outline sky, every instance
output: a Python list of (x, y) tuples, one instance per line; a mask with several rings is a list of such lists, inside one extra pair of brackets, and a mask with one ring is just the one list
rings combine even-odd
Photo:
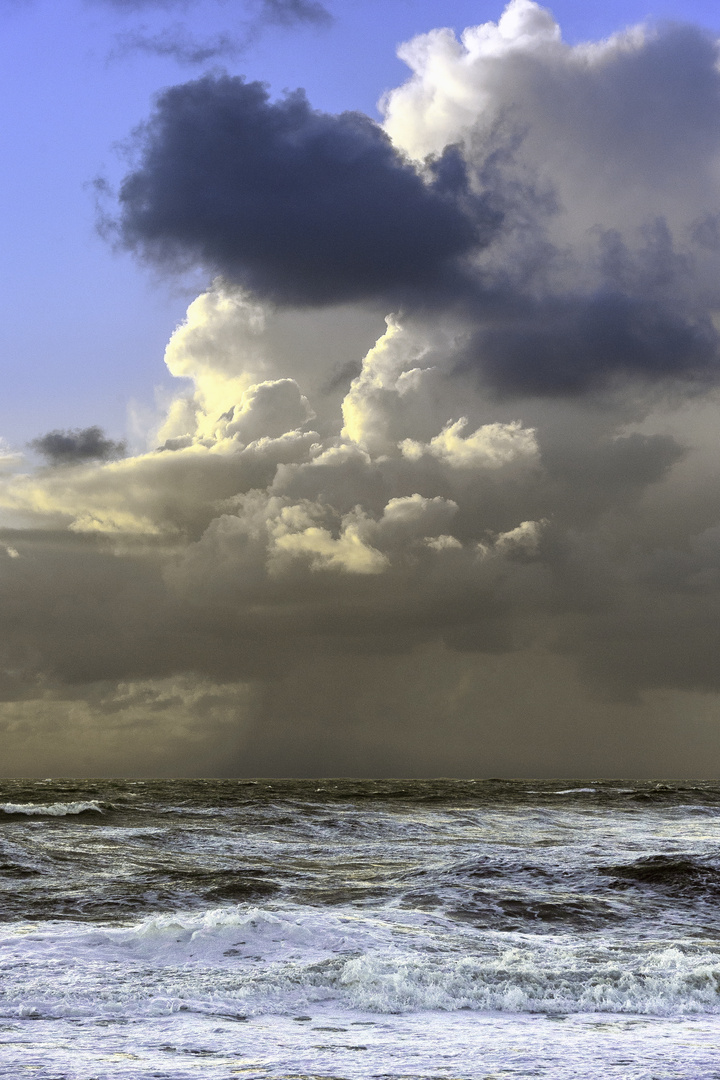
[(720, 8), (708, 2), (641, 2), (395, 0), (0, 0), (0, 78), (3, 108), (0, 472), (0, 769), (5, 776), (716, 776), (720, 768), (720, 432)]

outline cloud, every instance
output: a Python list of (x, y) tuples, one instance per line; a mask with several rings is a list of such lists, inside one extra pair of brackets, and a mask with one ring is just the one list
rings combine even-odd
[[(246, 0), (238, 6), (255, 13), (254, 17), (255, 21), (289, 26), (305, 22), (323, 25), (327, 25), (332, 21), (332, 17), (323, 5), (316, 0)], [(200, 0), (89, 0), (93, 3), (105, 5), (123, 13), (130, 13), (155, 10), (184, 11), (197, 4)]]
[[(307, 25), (325, 29), (333, 23), (333, 16), (318, 0), (245, 0), (235, 6), (234, 15), (241, 11), (246, 16), (236, 21), (224, 31), (207, 37), (199, 37), (184, 23), (175, 23), (153, 31), (142, 25), (116, 35), (117, 45), (113, 53), (116, 58), (139, 52), (173, 59), (182, 64), (199, 65), (213, 59), (232, 58), (244, 53), (270, 26), (291, 29)], [(197, 5), (200, 0), (91, 0), (91, 2), (105, 4), (122, 14), (150, 13), (164, 11), (182, 13)]]
[(528, 0), (512, 0), (499, 22), (466, 29), (459, 42), (450, 30), (436, 30), (402, 46), (400, 54), (414, 72), (409, 81), (384, 98), (385, 126), (397, 147), (420, 161), (454, 143), (461, 146), (469, 177), (504, 215), (503, 227), (479, 259), (482, 285), (495, 287), (491, 305), (480, 290), (466, 361), (487, 384), (503, 394), (577, 394), (627, 380), (717, 381), (719, 344), (713, 315), (718, 303), (716, 249), (712, 242), (712, 208), (718, 197), (717, 157), (720, 150), (720, 128), (716, 104), (720, 90), (716, 40), (691, 26), (637, 27), (599, 43), (567, 46), (550, 13)]
[[(168, 368), (184, 382), (160, 423), (159, 448), (126, 459), (9, 474), (0, 487), (0, 501), (19, 523), (0, 537), (7, 552), (0, 583), (0, 724), (6, 723), (13, 767), (27, 769), (31, 753), (52, 773), (41, 744), (56, 737), (88, 739), (89, 724), (100, 725), (95, 754), (81, 759), (96, 774), (102, 755), (121, 771), (210, 769), (218, 772), (467, 771), (511, 769), (529, 746), (549, 770), (614, 761), (611, 753), (589, 755), (586, 721), (572, 726), (573, 708), (597, 719), (610, 739), (620, 714), (639, 731), (649, 725), (648, 694), (718, 694), (712, 607), (720, 585), (717, 534), (720, 500), (709, 501), (699, 454), (680, 445), (697, 427), (696, 404), (672, 435), (631, 425), (613, 401), (526, 399), (521, 417), (488, 398), (455, 366), (454, 329), (437, 323), (431, 331), (395, 317), (340, 392), (325, 389), (330, 358), (301, 346), (306, 322), (316, 343), (349, 317), (347, 309), (285, 312), (220, 283), (193, 302), (165, 351)], [(169, 749), (165, 766), (150, 753), (151, 734)], [(520, 747), (513, 757), (496, 724), (514, 731)], [(137, 755), (127, 750), (127, 730), (138, 728)], [(535, 721), (556, 750), (540, 749)], [(708, 454), (718, 444), (715, 428), (708, 422)], [(680, 623), (688, 643), (678, 652), (675, 632)], [(670, 422), (662, 410), (642, 424)], [(678, 493), (677, 470), (688, 470)]]
[(373, 299), (421, 320), (429, 310), (444, 310), (462, 322), (465, 338), (456, 360), (498, 396), (576, 395), (633, 383), (668, 385), (679, 380), (701, 388), (718, 380), (720, 349), (714, 312), (720, 310), (718, 245), (713, 240), (718, 187), (720, 77), (715, 40), (695, 27), (674, 26), (634, 28), (598, 44), (566, 46), (551, 15), (530, 0), (512, 0), (499, 22), (467, 29), (459, 42), (450, 30), (435, 30), (401, 47), (400, 55), (414, 71), (409, 81), (384, 97), (385, 133), (359, 113), (334, 116), (315, 112), (300, 92), (272, 104), (263, 87), (225, 76), (179, 85), (163, 93), (138, 145), (138, 167), (124, 179), (116, 234), (123, 245), (168, 270), (198, 265), (277, 303), (315, 306)]
[(39, 701), (18, 699), (0, 701), (0, 730), (9, 752), (3, 768), (12, 775), (58, 774), (67, 776), (138, 775), (152, 777), (165, 776), (222, 775), (227, 758), (236, 754), (248, 725), (246, 717), (253, 705), (252, 687), (220, 684), (187, 676), (96, 685), (81, 695), (71, 690)]
[[(168, 343), (164, 361), (179, 385), (140, 454), (49, 469), (10, 459), (0, 482), (0, 503), (11, 524), (0, 532), (0, 712), (15, 768), (22, 769), (49, 739), (86, 741), (93, 722), (103, 750), (122, 770), (146, 768), (154, 731), (177, 772), (201, 767), (241, 774), (705, 774), (719, 749), (720, 510), (717, 360), (718, 284), (718, 80), (715, 42), (694, 28), (639, 28), (594, 45), (566, 46), (551, 15), (528, 0), (513, 0), (498, 24), (427, 35), (403, 47), (414, 74), (385, 100), (385, 131), (364, 116), (317, 114), (299, 93), (273, 104), (262, 86), (226, 76), (204, 78), (164, 92), (138, 146), (139, 160), (122, 189), (119, 239), (147, 260), (169, 268), (199, 264), (218, 277), (193, 302)], [(126, 732), (142, 732), (133, 756)]]
[(15, 471), (22, 464), (22, 455), (13, 451), (4, 439), (0, 438), (0, 475)]
[(523, 429), (519, 421), (508, 424), (486, 424), (467, 437), (462, 434), (467, 424), (467, 417), (462, 417), (456, 421), (448, 423), (427, 445), (408, 438), (401, 443), (402, 454), (411, 459), (419, 459), (425, 452), (456, 468), (490, 467), (495, 468), (521, 457), (535, 457), (538, 452), (533, 430)]
[(324, 6), (316, 0), (260, 0), (260, 9), (257, 17), (266, 23), (287, 26), (303, 23), (315, 24), (321, 26), (329, 26), (332, 22), (332, 16)]
[(75, 464), (92, 460), (106, 460), (123, 456), (127, 450), (125, 442), (107, 439), (99, 427), (93, 426), (88, 428), (63, 431), (55, 430), (33, 440), (29, 445), (46, 458), (51, 464), (58, 465)]
[(490, 232), (495, 218), (488, 212), (470, 218), (456, 196), (424, 181), (393, 148), (387, 136), (370, 119), (356, 112), (334, 116), (313, 111), (300, 90), (272, 104), (264, 85), (229, 76), (209, 76), (164, 92), (140, 142), (141, 165), (121, 185), (119, 233), (122, 244), (170, 268), (196, 261), (267, 298), (290, 304), (324, 304), (447, 287), (458, 274), (457, 261)]
[[(98, 576), (107, 558), (113, 575), (140, 557), (144, 569), (131, 593), (124, 591), (123, 610), (134, 626), (118, 630), (123, 647), (90, 651), (83, 661), (100, 679), (149, 677), (148, 663), (162, 677), (187, 670), (227, 680), (283, 670), (312, 643), (337, 653), (397, 651), (436, 641), (471, 651), (504, 650), (525, 639), (527, 620), (585, 603), (586, 582), (570, 593), (561, 566), (577, 542), (573, 529), (591, 530), (608, 510), (635, 505), (650, 484), (661, 483), (681, 454), (669, 437), (616, 433), (617, 418), (607, 414), (598, 432), (578, 418), (579, 433), (568, 452), (540, 410), (533, 426), (512, 416), (483, 423), (488, 404), (461, 385), (451, 359), (442, 370), (446, 337), (438, 327), (434, 341), (394, 318), (366, 357), (336, 410), (316, 409), (298, 382), (276, 369), (294, 363), (293, 334), (280, 354), (273, 355), (273, 335), (286, 316), (219, 285), (194, 303), (166, 349), (170, 370), (194, 381), (195, 393), (181, 394), (169, 409), (159, 450), (105, 465), (14, 475), (3, 487), (3, 502), (32, 525), (65, 529), (83, 545), (58, 552), (61, 562), (75, 552), (87, 563), (94, 538), (120, 545), (114, 558), (99, 547), (93, 556)], [(54, 678), (73, 679), (78, 649), (66, 656), (55, 645)], [(226, 650), (213, 644), (222, 626), (229, 635)], [(460, 399), (467, 409), (467, 421), (453, 419)], [(73, 641), (69, 632), (56, 634), (53, 641)], [(82, 599), (75, 615), (83, 626)], [(176, 628), (166, 639), (166, 620)]]
[(247, 46), (248, 42), (231, 33), (220, 33), (208, 38), (199, 38), (182, 25), (173, 25), (153, 34), (140, 30), (132, 30), (117, 35), (117, 46), (112, 55), (119, 57), (134, 53), (144, 53), (173, 59), (182, 64), (201, 64), (213, 59), (232, 58), (242, 53)]

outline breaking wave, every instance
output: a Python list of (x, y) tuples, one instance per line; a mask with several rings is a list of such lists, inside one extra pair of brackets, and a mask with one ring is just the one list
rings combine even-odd
[(48, 804), (24, 803), (8, 803), (0, 804), (0, 812), (10, 815), (40, 816), (61, 817), (71, 815), (77, 815), (88, 812), (103, 813), (102, 807), (95, 801), (88, 802), (56, 802)]
[[(323, 1005), (382, 1014), (424, 1011), (490, 1010), (511, 1013), (607, 1013), (655, 1016), (720, 1013), (720, 952), (704, 945), (639, 944), (622, 949), (599, 940), (594, 948), (580, 947), (567, 935), (548, 942), (518, 934), (513, 945), (499, 935), (476, 955), (459, 948), (441, 948), (446, 934), (431, 935), (427, 923), (412, 942), (401, 941), (377, 921), (336, 917), (319, 918), (255, 909), (225, 907), (203, 912), (181, 912), (153, 917), (122, 929), (78, 934), (59, 930), (52, 944), (46, 931), (36, 944), (50, 958), (74, 958), (64, 977), (59, 972), (51, 988), (34, 966), (32, 934), (5, 939), (4, 946), (29, 962), (23, 983), (0, 991), (0, 1014), (7, 1016), (116, 1014), (154, 1016), (183, 1011), (240, 1016), (267, 1013), (290, 1016)], [(111, 984), (101, 978), (108, 963), (118, 977)]]

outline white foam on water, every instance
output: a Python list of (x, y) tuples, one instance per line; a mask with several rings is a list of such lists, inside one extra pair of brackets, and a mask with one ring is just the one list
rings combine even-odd
[(555, 1020), (542, 1016), (437, 1012), (381, 1017), (319, 1005), (301, 1017), (263, 1016), (244, 1021), (228, 1016), (185, 1013), (139, 1021), (129, 1026), (106, 1022), (69, 1023), (37, 1019), (3, 1027), (0, 1033), (0, 1066), (6, 1077), (31, 1075), (40, 1080), (101, 1077), (105, 1080), (144, 1080), (153, 1075), (168, 1080), (191, 1080), (243, 1076), (251, 1080), (364, 1080), (372, 1076), (410, 1080), (498, 1080), (502, 1077), (541, 1077), (551, 1080), (698, 1080), (717, 1078), (717, 1048), (720, 1037), (720, 1021), (714, 1017), (682, 1021), (584, 1014)]
[(84, 802), (77, 801), (75, 802), (56, 802), (48, 804), (26, 803), (8, 803), (0, 804), (0, 812), (17, 815), (63, 817), (61, 816), (76, 815), (89, 811), (103, 813), (101, 806), (95, 801)]
[[(609, 872), (655, 854), (715, 867), (717, 845), (716, 806), (698, 814), (623, 801), (620, 812), (573, 795), (608, 791), (599, 787), (553, 791), (550, 783), (541, 793), (570, 796), (529, 806), (405, 807), (342, 806), (242, 811), (227, 807), (197, 815), (165, 800), (146, 825), (113, 826), (95, 815), (118, 801), (111, 795), (82, 803), (67, 801), (70, 791), (38, 792), (34, 803), (7, 802), (0, 809), (28, 817), (8, 827), (14, 843), (4, 850), (9, 894), (34, 899), (33, 912), (91, 911), (98, 897), (133, 899), (164, 911), (125, 923), (52, 920), (0, 924), (0, 1077), (75, 1080), (191, 1080), (242, 1076), (250, 1080), (361, 1080), (380, 1075), (392, 1080), (476, 1080), (539, 1077), (556, 1080), (719, 1080), (720, 945), (714, 888), (704, 891), (692, 876), (687, 894), (653, 883), (617, 883)], [(282, 888), (258, 906), (228, 903), (205, 909), (214, 874), (243, 882), (248, 866), (258, 867)], [(12, 866), (40, 859), (41, 876), (12, 878)], [(103, 829), (86, 828), (76, 816), (82, 806)]]
[(591, 966), (573, 950), (556, 944), (542, 951), (533, 946), (509, 949), (492, 958), (464, 957), (434, 965), (421, 957), (401, 958), (377, 955), (350, 960), (344, 966), (340, 979), (355, 1006), (380, 1012), (469, 1009), (511, 1012), (567, 1013), (590, 1012), (628, 1013), (657, 1016), (720, 1012), (720, 957), (716, 954), (688, 957), (676, 948), (661, 948), (651, 955), (599, 960)]
[(571, 935), (541, 935), (471, 930), (417, 911), (371, 912), (301, 908), (276, 911), (231, 905), (202, 912), (180, 912), (152, 917), (130, 926), (94, 928), (71, 922), (7, 925), (0, 941), (0, 1016), (115, 1017), (139, 1018), (166, 1015), (180, 1011), (291, 1015), (325, 1002), (339, 1008), (383, 1015), (435, 1011), (491, 1011), (556, 1015), (599, 1012), (663, 1017), (720, 1014), (720, 947), (716, 943), (619, 940), (593, 935), (581, 940)]

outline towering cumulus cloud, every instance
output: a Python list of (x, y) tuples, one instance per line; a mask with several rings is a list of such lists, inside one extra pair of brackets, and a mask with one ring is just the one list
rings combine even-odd
[[(202, 266), (213, 280), (167, 344), (166, 364), (181, 386), (144, 453), (116, 460), (80, 452), (83, 433), (52, 433), (37, 442), (55, 466), (22, 473), (8, 457), (1, 497), (14, 525), (4, 531), (0, 585), (3, 721), (17, 770), (273, 773), (701, 773), (716, 770), (720, 584), (720, 496), (717, 482), (718, 324), (720, 309), (720, 80), (717, 41), (696, 27), (638, 27), (598, 43), (569, 47), (549, 13), (531, 0), (512, 0), (500, 18), (462, 34), (438, 29), (401, 47), (411, 77), (385, 98), (383, 127), (356, 112), (334, 116), (315, 111), (300, 91), (272, 102), (263, 86), (221, 74), (165, 90), (137, 141), (137, 161), (122, 185), (115, 227), (118, 242), (167, 272)], [(62, 748), (74, 734), (81, 758), (74, 765)]]

